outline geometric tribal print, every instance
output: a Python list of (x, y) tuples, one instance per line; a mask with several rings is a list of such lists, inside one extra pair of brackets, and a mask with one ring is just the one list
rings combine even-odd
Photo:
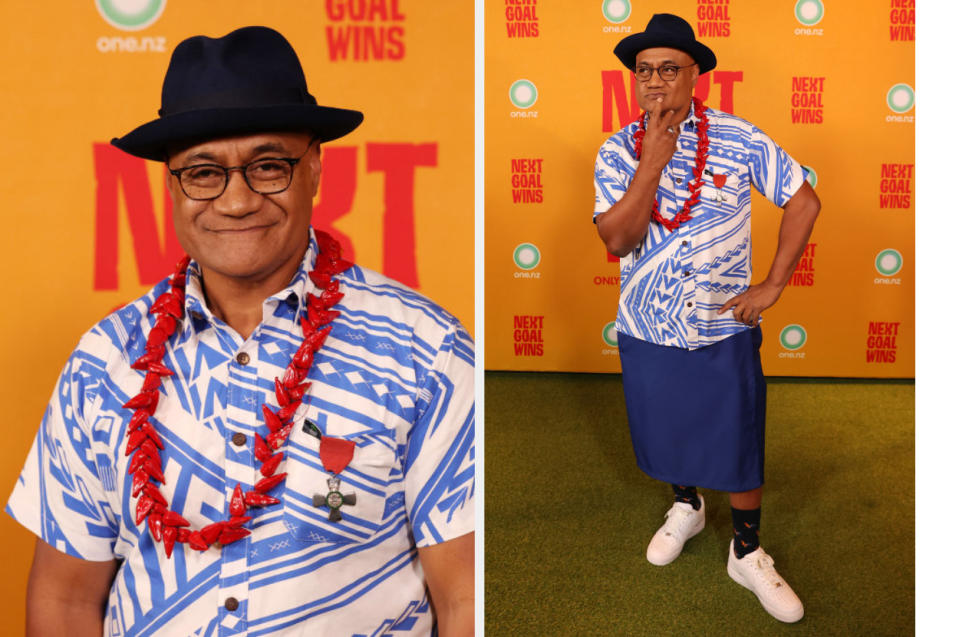
[[(716, 313), (728, 299), (746, 290), (751, 282), (750, 199), (752, 186), (780, 208), (799, 190), (806, 175), (801, 166), (759, 129), (738, 117), (707, 108), (709, 148), (699, 203), (692, 207), (692, 219), (671, 232), (652, 220), (642, 243), (620, 261), (621, 292), (616, 323), (617, 331), (651, 343), (695, 350), (750, 328), (732, 318), (732, 311), (720, 315)], [(622, 198), (637, 168), (632, 135), (640, 124), (636, 120), (610, 137), (599, 150), (594, 173), (595, 198), (594, 219)], [(676, 152), (663, 170), (656, 195), (662, 216), (669, 220), (680, 211), (689, 195), (688, 184), (693, 178), (697, 141), (695, 116), (691, 106), (689, 116), (680, 126)]]
[[(345, 296), (334, 308), (341, 312), (309, 372), (310, 387), (295, 415), (278, 472), (288, 472), (286, 480), (269, 492), (282, 503), (248, 510), (250, 537), (197, 552), (178, 542), (168, 560), (144, 524), (136, 525), (124, 431), (132, 411), (121, 406), (140, 391), (144, 374), (129, 367), (142, 351), (155, 317), (148, 312), (154, 299), (170, 287), (166, 280), (140, 299), (111, 314), (83, 336), (62, 373), (25, 466), (6, 509), (19, 522), (62, 552), (88, 560), (122, 560), (106, 608), (105, 635), (430, 635), (434, 623), (416, 550), (472, 532), (474, 525), (474, 364), (472, 340), (455, 318), (419, 294), (377, 273), (355, 266), (336, 277)], [(168, 501), (195, 529), (229, 517), (229, 498), (237, 482), (247, 491), (259, 477), (253, 451), (254, 433), (266, 431), (260, 406), (265, 402), (276, 410), (273, 387), (302, 340), (300, 317), (305, 311), (307, 293), (319, 294), (308, 275), (318, 251), (311, 231), (310, 246), (291, 285), (263, 302), (263, 321), (246, 341), (206, 308), (196, 263), (187, 272), (185, 314), (161, 361), (175, 374), (163, 381), (153, 423), (165, 445), (161, 453), (166, 483), (159, 488)], [(355, 494), (355, 504), (339, 508), (343, 519), (331, 522), (329, 509), (313, 502), (330, 491), (319, 455), (319, 440), (303, 428), (307, 419), (323, 434), (355, 441), (354, 458), (340, 475), (342, 494)]]

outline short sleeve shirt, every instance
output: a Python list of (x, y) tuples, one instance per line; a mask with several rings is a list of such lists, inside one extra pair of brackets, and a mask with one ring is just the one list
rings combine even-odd
[[(107, 605), (104, 635), (429, 635), (434, 625), (417, 550), (473, 531), (474, 462), (473, 347), (470, 337), (452, 316), (413, 290), (356, 265), (337, 276), (345, 296), (334, 308), (342, 312), (309, 371), (310, 387), (295, 418), (278, 471), (288, 473), (284, 482), (269, 492), (282, 503), (248, 511), (252, 536), (198, 553), (178, 543), (169, 560), (143, 524), (136, 526), (124, 431), (131, 412), (121, 406), (140, 390), (144, 373), (132, 370), (129, 363), (141, 354), (154, 317), (147, 312), (155, 298), (169, 288), (165, 281), (140, 299), (108, 316), (82, 338), (60, 377), (22, 473), (7, 506), (7, 512), (49, 544), (70, 555), (89, 560), (122, 560)], [(164, 382), (153, 423), (165, 444), (162, 454), (166, 484), (159, 487), (171, 507), (198, 528), (229, 517), (229, 499), (236, 483), (248, 491), (259, 476), (253, 450), (255, 433), (267, 434), (260, 406), (267, 400), (276, 409), (273, 387), (302, 340), (299, 318), (305, 311), (305, 294), (318, 292), (308, 276), (318, 248), (312, 236), (304, 261), (290, 286), (263, 302), (263, 321), (246, 341), (209, 312), (201, 290), (197, 265), (191, 264), (187, 280), (186, 316), (168, 345), (163, 363), (176, 373)], [(307, 432), (307, 420), (324, 434), (355, 441), (353, 460), (340, 474), (340, 493), (355, 495), (355, 503), (341, 507), (342, 521), (330, 521), (329, 509), (315, 506), (314, 496), (329, 493), (328, 477), (319, 456), (319, 440)]]
[[(620, 296), (616, 324), (617, 331), (654, 344), (689, 349), (705, 347), (749, 328), (732, 318), (732, 313), (716, 314), (726, 300), (746, 290), (751, 282), (751, 186), (781, 208), (799, 189), (805, 177), (802, 167), (762, 131), (741, 118), (707, 108), (709, 148), (699, 203), (691, 207), (692, 218), (672, 232), (652, 220), (642, 243), (620, 260)], [(622, 198), (638, 166), (632, 135), (640, 124), (634, 121), (608, 139), (599, 150), (594, 173), (595, 198), (594, 219)], [(692, 180), (698, 139), (696, 131), (697, 118), (690, 107), (690, 115), (680, 126), (676, 152), (662, 172), (656, 196), (662, 215), (668, 220), (680, 212), (689, 195), (688, 184)]]

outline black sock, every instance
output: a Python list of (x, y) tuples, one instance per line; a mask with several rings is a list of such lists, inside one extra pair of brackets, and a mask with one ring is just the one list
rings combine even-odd
[(734, 552), (737, 558), (741, 558), (757, 549), (760, 545), (758, 536), (760, 524), (761, 507), (750, 510), (744, 510), (731, 507), (732, 518), (735, 536), (734, 541)]
[(694, 510), (700, 510), (701, 503), (695, 486), (683, 486), (672, 484), (672, 488), (674, 492), (676, 502), (683, 502), (691, 505)]

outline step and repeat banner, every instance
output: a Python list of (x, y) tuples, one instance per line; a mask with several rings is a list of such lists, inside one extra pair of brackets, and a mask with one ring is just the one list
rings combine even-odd
[[(473, 3), (402, 0), (85, 0), (62, 2), (8, 0), (0, 4), (0, 46), (5, 62), (0, 84), (4, 99), (0, 122), (5, 147), (0, 160), (6, 229), (0, 238), (6, 297), (0, 330), (7, 443), (3, 446), (0, 497), (5, 503), (22, 466), (59, 372), (81, 334), (113, 309), (137, 297), (170, 272), (182, 252), (173, 234), (162, 164), (129, 157), (108, 142), (157, 116), (162, 81), (173, 49), (182, 39), (200, 34), (218, 38), (243, 25), (266, 25), (283, 33), (300, 56), (310, 90), (320, 104), (363, 110), (366, 121), (353, 133), (323, 147), (323, 174), (312, 223), (339, 238), (350, 258), (413, 287), (443, 305), (473, 331), (474, 305)], [(1, 557), (9, 572), (2, 584), (2, 615), (9, 634), (22, 634), (24, 587), (34, 539), (4, 514), (0, 523)]]
[[(635, 80), (611, 52), (620, 38), (643, 30), (653, 13), (668, 12), (683, 16), (718, 57), (717, 69), (701, 77), (695, 92), (709, 106), (743, 117), (762, 129), (809, 170), (809, 178), (822, 202), (822, 212), (796, 271), (778, 303), (763, 314), (765, 373), (784, 376), (910, 377), (914, 375), (914, 262), (915, 160), (914, 1), (896, 0), (851, 3), (834, 0), (677, 0), (649, 2), (634, 0), (487, 0), (486, 5), (486, 208), (485, 212), (486, 364), (489, 369), (609, 372), (620, 371), (614, 326), (619, 288), (618, 260), (607, 254), (593, 224), (593, 166), (601, 143), (640, 114), (633, 90)], [(753, 280), (764, 279), (775, 252), (781, 211), (753, 190)]]

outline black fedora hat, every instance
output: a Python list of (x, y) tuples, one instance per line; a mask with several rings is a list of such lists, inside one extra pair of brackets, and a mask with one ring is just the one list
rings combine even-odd
[(677, 49), (688, 53), (698, 65), (700, 73), (706, 73), (716, 67), (716, 58), (714, 53), (706, 46), (696, 41), (694, 32), (690, 24), (680, 17), (672, 14), (661, 13), (653, 15), (646, 27), (645, 31), (628, 36), (620, 41), (613, 52), (628, 69), (635, 70), (637, 53), (648, 48), (663, 47)]
[(317, 105), (317, 101), (307, 90), (305, 75), (295, 52), (287, 40), (275, 30), (258, 25), (236, 30), (220, 38), (197, 36), (184, 40), (173, 51), (162, 89), (159, 118), (140, 126), (121, 138), (111, 139), (111, 144), (133, 155), (163, 162), (170, 144), (248, 133), (297, 130), (311, 131), (323, 142), (338, 138), (354, 130), (363, 121), (363, 114), (358, 111)]

